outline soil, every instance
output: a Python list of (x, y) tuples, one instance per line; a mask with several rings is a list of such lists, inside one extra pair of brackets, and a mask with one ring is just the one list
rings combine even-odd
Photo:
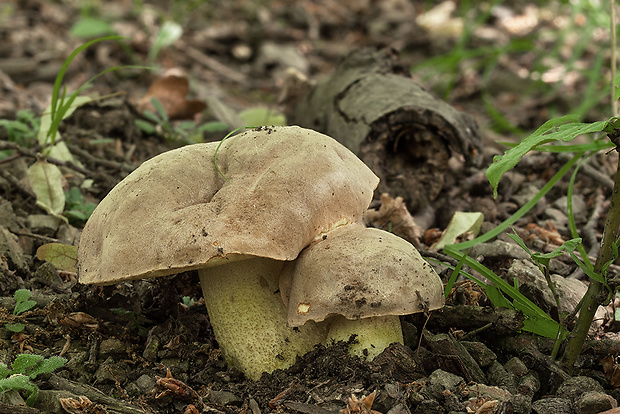
[[(516, 311), (492, 307), (483, 290), (466, 280), (459, 281), (443, 311), (401, 317), (406, 343), (393, 345), (371, 363), (348, 354), (348, 343), (316, 348), (290, 368), (263, 375), (259, 381), (250, 381), (225, 363), (211, 329), (196, 272), (108, 286), (80, 285), (76, 271), (61, 271), (37, 258), (37, 248), (52, 241), (76, 246), (84, 221), (74, 217), (69, 224), (48, 221), (25, 177), (26, 169), (40, 157), (36, 141), (9, 142), (8, 128), (0, 126), (0, 290), (0, 361), (9, 366), (19, 353), (66, 357), (66, 365), (33, 380), (40, 392), (34, 408), (23, 405), (27, 393), (0, 393), (0, 413), (70, 412), (75, 413), (240, 413), (299, 412), (308, 414), (370, 412), (371, 401), (355, 402), (377, 390), (372, 409), (382, 413), (519, 412), (599, 412), (616, 407), (620, 382), (615, 358), (620, 352), (613, 302), (601, 312), (571, 378), (549, 359), (554, 342), (522, 331), (523, 315)], [(154, 90), (148, 88), (166, 72), (190, 80), (163, 87), (167, 113), (205, 123), (219, 121), (239, 127), (237, 113), (257, 105), (291, 115), (304, 94), (284, 93), (287, 67), (294, 67), (313, 81), (332, 74), (347, 52), (361, 48), (397, 50), (402, 67), (408, 68), (450, 51), (459, 39), (423, 27), (416, 17), (429, 8), (427, 2), (383, 1), (218, 2), (106, 2), (91, 9), (78, 3), (30, 0), (0, 4), (0, 90), (0, 119), (15, 120), (22, 109), (40, 116), (51, 100), (53, 82), (67, 56), (82, 43), (69, 29), (90, 14), (110, 23), (112, 30), (126, 37), (123, 42), (99, 42), (75, 58), (64, 79), (70, 92), (108, 67), (148, 64), (158, 26), (169, 17), (180, 22), (184, 32), (178, 42), (162, 49), (153, 62), (157, 70), (122, 69), (99, 76), (84, 94), (101, 98), (80, 107), (60, 125), (59, 133), (79, 164), (50, 160), (60, 166), (68, 189), (80, 187), (86, 202), (97, 203), (138, 164), (160, 153), (196, 140), (161, 128), (148, 133), (136, 125)], [(503, 221), (534, 195), (567, 160), (562, 154), (540, 153), (529, 155), (501, 180), (497, 199), (483, 173), (503, 148), (494, 141), (515, 141), (547, 120), (552, 111), (564, 113), (580, 103), (588, 82), (582, 73), (553, 90), (523, 94), (537, 82), (518, 74), (534, 70), (536, 50), (506, 55), (489, 79), (484, 69), (463, 61), (453, 79), (420, 70), (411, 77), (438, 95), (452, 87), (447, 103), (477, 119), (481, 141), (475, 162), (466, 162), (458, 150), (434, 160), (429, 150), (424, 155), (430, 166), (429, 177), (438, 177), (432, 192), (424, 192), (425, 202), (408, 203), (407, 185), (395, 186), (389, 195), (376, 194), (371, 209), (385, 212), (369, 224), (388, 227), (418, 246), (424, 257), (455, 264), (451, 258), (429, 249), (456, 211), (478, 211), (484, 213), (483, 233)], [(574, 189), (576, 219), (589, 254), (596, 257), (618, 154), (601, 152), (591, 157), (577, 176)], [(473, 47), (499, 46), (502, 42), (546, 30), (557, 33), (556, 15), (571, 14), (563, 4), (537, 6), (508, 1), (501, 13), (491, 13), (481, 26), (495, 36), (472, 36)], [(567, 176), (513, 227), (533, 251), (549, 251), (569, 238), (566, 213)], [(474, 256), (497, 274), (513, 282), (516, 262), (528, 258), (506, 246), (511, 239), (499, 236), (506, 243)], [(566, 298), (567, 310), (546, 299), (545, 287), (525, 284), (528, 296), (555, 318), (576, 305)], [(588, 282), (567, 256), (554, 261), (553, 274), (578, 282), (577, 296)], [(29, 289), (37, 306), (19, 315), (14, 315), (16, 289)], [(589, 67), (603, 46), (591, 43), (579, 62)], [(513, 126), (498, 133), (497, 121), (486, 108), (491, 105)], [(607, 104), (602, 98), (583, 118), (596, 121)], [(228, 129), (202, 132), (200, 141), (222, 140)], [(24, 331), (15, 333), (5, 328), (6, 323), (25, 323)], [(521, 32), (509, 28), (505, 14), (522, 23)], [(445, 266), (433, 262), (445, 283), (451, 272)], [(389, 151), (371, 154), (378, 166)], [(416, 154), (400, 158), (399, 163), (416, 163)], [(538, 15), (537, 25), (527, 26), (532, 13)], [(73, 398), (62, 411), (60, 398)], [(567, 410), (551, 411), (550, 402)], [(384, 139), (388, 129), (374, 132)], [(385, 168), (394, 176), (399, 168)]]

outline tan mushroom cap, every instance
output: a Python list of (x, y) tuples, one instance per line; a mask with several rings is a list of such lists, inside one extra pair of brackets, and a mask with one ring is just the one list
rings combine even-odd
[(410, 243), (395, 235), (375, 228), (366, 228), (358, 224), (341, 226), (327, 234), (325, 239), (316, 241), (305, 249), (296, 260), (285, 264), (280, 279), (280, 288), (284, 302), (288, 304), (288, 325), (300, 326), (310, 320), (321, 321), (334, 313), (352, 320), (381, 316), (410, 314), (420, 312), (426, 307), (431, 310), (441, 308), (444, 302), (442, 281), (433, 269)]
[(297, 127), (271, 127), (246, 132), (225, 140), (217, 153), (217, 163), (228, 182), (215, 170), (214, 157), (218, 142), (190, 145), (161, 154), (145, 162), (115, 187), (100, 203), (84, 228), (78, 250), (79, 276), (82, 283), (109, 284), (124, 280), (161, 276), (213, 265), (223, 258), (236, 259), (253, 256), (284, 260), (293, 260), (302, 249), (321, 234), (340, 224), (359, 221), (372, 198), (378, 179), (353, 153), (333, 139), (314, 131)]

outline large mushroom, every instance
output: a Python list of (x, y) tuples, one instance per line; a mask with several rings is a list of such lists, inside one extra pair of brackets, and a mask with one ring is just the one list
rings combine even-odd
[(301, 250), (315, 239), (339, 226), (359, 221), (372, 198), (378, 179), (354, 154), (330, 137), (299, 127), (273, 127), (249, 131), (225, 140), (217, 152), (217, 169), (214, 160), (218, 143), (194, 144), (164, 153), (144, 163), (111, 190), (98, 206), (84, 228), (79, 245), (78, 256), (80, 282), (90, 284), (108, 284), (198, 270), (207, 308), (216, 338), (228, 363), (240, 369), (251, 379), (258, 379), (262, 373), (290, 366), (298, 355), (305, 353), (324, 338), (325, 330), (312, 322), (298, 329), (287, 327), (287, 312), (278, 292), (278, 279), (283, 262), (295, 259)]
[(336, 228), (305, 248), (295, 260), (284, 265), (280, 282), (280, 289), (284, 302), (288, 304), (288, 322), (290, 326), (301, 327), (312, 321), (319, 322), (328, 319), (330, 326), (326, 342), (348, 340), (353, 333), (358, 337), (350, 351), (371, 360), (393, 342), (404, 343), (399, 316), (441, 308), (444, 303), (442, 280), (410, 243), (392, 233), (358, 224), (352, 224)]

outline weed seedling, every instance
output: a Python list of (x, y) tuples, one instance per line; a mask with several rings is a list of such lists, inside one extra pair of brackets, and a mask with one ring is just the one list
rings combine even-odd
[(144, 111), (142, 115), (147, 119), (136, 119), (135, 123), (138, 128), (147, 134), (152, 135), (157, 134), (170, 141), (180, 141), (186, 143), (192, 143), (203, 142), (203, 133), (222, 132), (229, 128), (225, 123), (214, 121), (198, 125), (192, 121), (185, 121), (174, 124), (170, 119), (161, 101), (154, 97), (150, 99), (155, 111)]
[[(13, 315), (18, 316), (34, 307), (38, 303), (35, 301), (30, 299), (32, 293), (28, 290), (24, 289), (20, 289), (15, 292), (14, 297), (16, 303), (13, 311)], [(7, 323), (3, 326), (8, 330), (12, 332), (20, 332), (25, 329), (25, 325), (22, 323)]]
[(38, 394), (38, 387), (32, 381), (39, 375), (45, 373), (50, 373), (64, 365), (67, 361), (65, 358), (53, 356), (46, 359), (41, 355), (23, 354), (19, 354), (15, 359), (10, 369), (5, 363), (0, 363), (0, 392), (11, 390), (27, 393), (26, 402), (28, 406), (33, 406), (36, 401)]

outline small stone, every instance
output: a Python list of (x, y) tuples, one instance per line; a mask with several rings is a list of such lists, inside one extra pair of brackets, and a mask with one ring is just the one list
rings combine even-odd
[(577, 376), (575, 377), (571, 377), (565, 380), (560, 386), (557, 391), (557, 397), (564, 398), (570, 400), (571, 402), (575, 402), (580, 398), (582, 394), (590, 391), (603, 392), (604, 390), (602, 386), (597, 381), (592, 378), (583, 376)]
[(514, 357), (507, 361), (504, 365), (505, 370), (517, 376), (517, 377), (521, 377), (528, 373), (528, 369), (521, 359)]
[(513, 393), (516, 393), (518, 381), (516, 376), (512, 373), (507, 371), (498, 361), (494, 361), (487, 369), (487, 376), (490, 384), (505, 388)]
[(483, 256), (488, 259), (491, 258), (506, 258), (529, 259), (529, 254), (514, 242), (508, 242), (500, 240), (495, 240), (494, 242), (488, 243), (481, 243), (474, 246), (470, 249), (469, 256), (474, 257)]
[(530, 372), (521, 378), (518, 388), (518, 393), (532, 398), (536, 392), (540, 389), (540, 382), (537, 377), (534, 373)]
[(210, 390), (208, 393), (208, 398), (210, 402), (223, 406), (230, 405), (240, 405), (243, 403), (243, 399), (231, 392), (227, 391), (222, 391)]
[(164, 358), (159, 362), (164, 366), (170, 368), (171, 370), (175, 370), (175, 369), (182, 372), (187, 372), (189, 369), (189, 361), (187, 360), (183, 360), (179, 358)]
[(156, 335), (152, 335), (148, 337), (143, 353), (143, 357), (147, 360), (153, 362), (157, 359), (157, 355), (160, 345), (160, 341)]
[(576, 402), (579, 414), (594, 414), (617, 407), (617, 402), (610, 396), (603, 392), (593, 391), (589, 391), (582, 394)]
[(68, 362), (63, 367), (71, 371), (81, 371), (85, 362), (87, 361), (88, 357), (88, 351), (80, 351), (69, 354)]
[(410, 410), (409, 410), (405, 404), (397, 404), (386, 413), (389, 414), (411, 414)]
[(101, 342), (99, 352), (99, 357), (103, 359), (107, 358), (110, 356), (127, 355), (127, 347), (124, 341), (114, 338), (109, 338), (111, 339), (106, 339)]
[(135, 381), (131, 383), (127, 386), (126, 390), (130, 395), (135, 396), (144, 395), (152, 390), (156, 387), (156, 383), (155, 379), (149, 376), (150, 375), (143, 374)]
[(571, 404), (570, 400), (563, 398), (554, 397), (537, 400), (532, 405), (532, 409), (531, 414), (568, 414), (574, 412), (571, 408)]
[(445, 411), (440, 403), (433, 399), (425, 400), (421, 402), (418, 406), (415, 411), (416, 414), (432, 414), (445, 413)]
[(532, 398), (524, 395), (519, 394), (515, 394), (512, 398), (513, 414), (529, 414), (532, 409)]
[(94, 375), (95, 379), (95, 383), (107, 383), (109, 382), (113, 383), (118, 382), (122, 383), (125, 382), (129, 369), (128, 364), (122, 361), (116, 362), (110, 357), (102, 363), (97, 370)]
[(496, 400), (504, 402), (511, 400), (512, 396), (511, 392), (499, 387), (493, 386), (489, 386), (485, 384), (474, 384), (472, 385), (468, 385), (467, 389), (470, 396), (482, 397), (488, 400)]
[[(577, 218), (581, 218), (585, 217), (585, 212), (587, 211), (587, 207), (585, 202), (582, 196), (578, 194), (573, 194), (572, 199), (572, 207), (573, 215)], [(567, 196), (565, 195), (555, 200), (552, 204), (552, 206), (560, 210), (565, 214), (568, 214), (567, 203)]]
[(484, 368), (490, 365), (497, 359), (497, 355), (492, 351), (482, 342), (477, 342), (461, 341), (461, 343), (479, 365)]
[(40, 266), (38, 267), (35, 273), (35, 278), (41, 283), (46, 286), (50, 287), (54, 289), (59, 287), (64, 283), (53, 264), (49, 262), (45, 262)]

